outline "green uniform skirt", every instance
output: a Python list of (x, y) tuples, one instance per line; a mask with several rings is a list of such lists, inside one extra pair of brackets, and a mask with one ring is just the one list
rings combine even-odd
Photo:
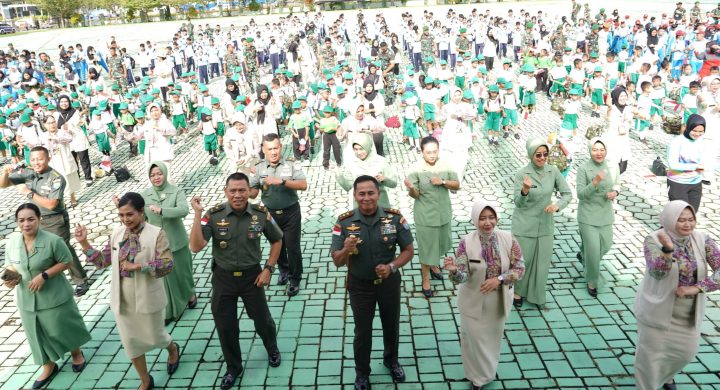
[(423, 104), (423, 119), (426, 121), (434, 121), (435, 119), (435, 105), (433, 104)]
[(656, 115), (663, 116), (664, 114), (662, 106), (662, 99), (652, 99), (653, 105), (650, 110), (650, 116), (653, 117)]
[(194, 292), (194, 284), (192, 264), (192, 256), (188, 246), (186, 246), (176, 251), (172, 251), (173, 257), (173, 271), (163, 278), (164, 282), (165, 290), (168, 301), (165, 312), (165, 319), (179, 319), (186, 308), (188, 303)]
[(73, 299), (69, 299), (64, 303), (55, 307), (33, 312), (19, 309), (22, 324), (31, 352), (33, 360), (36, 365), (41, 365), (64, 358), (66, 353), (80, 347), (89, 341), (91, 337)]
[(564, 77), (563, 79), (554, 80), (549, 91), (551, 93), (562, 93), (566, 92), (566, 89), (564, 85), (565, 81)]
[(107, 126), (111, 133), (111, 134), (115, 135), (117, 134), (117, 130), (114, 124), (114, 123), (110, 122), (112, 123), (108, 123)]
[(609, 250), (613, 243), (613, 234), (612, 225), (600, 226), (593, 226), (578, 222), (581, 239), (582, 264), (583, 263), (586, 282), (590, 284), (595, 288), (601, 287), (605, 282), (600, 273), (600, 264), (603, 257)]
[(420, 137), (420, 133), (419, 132), (418, 127), (415, 121), (410, 119), (404, 118), (403, 121), (403, 135), (404, 137), (408, 137), (416, 139)]
[(563, 121), (561, 127), (567, 129), (574, 129), (578, 128), (577, 122), (578, 116), (578, 114), (564, 114)]
[(421, 264), (432, 266), (440, 266), (442, 260), (446, 254), (451, 248), (452, 243), (451, 238), (451, 224), (449, 223), (439, 226), (428, 226), (416, 225), (416, 239), (420, 261)]
[(510, 109), (506, 108), (504, 109), (505, 115), (502, 119), (502, 125), (505, 126), (511, 125), (513, 126), (517, 126), (518, 124), (518, 114), (517, 109)]
[(546, 303), (546, 285), (553, 252), (553, 235), (534, 237), (515, 236), (521, 249), (525, 263), (525, 272), (522, 278), (516, 282), (515, 293), (523, 297), (529, 302), (541, 306)]
[(111, 146), (109, 140), (109, 139), (106, 133), (98, 133), (100, 134), (95, 134), (95, 138), (97, 143), (98, 150), (102, 153), (104, 152), (108, 152), (108, 154), (111, 150)]

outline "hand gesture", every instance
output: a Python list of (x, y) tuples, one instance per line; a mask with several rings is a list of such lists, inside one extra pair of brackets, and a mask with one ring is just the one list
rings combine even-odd
[(11, 289), (13, 289), (19, 282), (19, 280), (15, 279), (11, 280), (5, 280), (3, 284), (7, 287)]
[(18, 190), (23, 196), (27, 196), (31, 191), (31, 189), (26, 185), (20, 185), (22, 186), (18, 186)]
[(385, 279), (389, 277), (391, 273), (391, 270), (389, 265), (384, 264), (380, 264), (375, 267), (375, 268), (376, 275), (381, 279)]
[(277, 185), (282, 183), (282, 181), (280, 178), (273, 176), (269, 176), (264, 179), (264, 184), (269, 185)]
[(553, 203), (549, 205), (543, 210), (547, 213), (554, 213), (558, 211), (559, 209), (559, 207)]
[(124, 262), (120, 262), (120, 270), (124, 272), (131, 272), (140, 270), (142, 266), (139, 264), (128, 261), (122, 261)]
[(344, 242), (344, 249), (351, 253), (356, 249), (358, 241), (358, 237), (354, 235), (350, 235), (352, 236), (347, 237)]
[(375, 177), (377, 181), (381, 183), (385, 180), (385, 176), (381, 173), (375, 176)]
[(33, 278), (28, 285), (29, 290), (32, 292), (39, 292), (43, 286), (45, 282), (45, 280), (42, 276), (42, 274), (39, 274)]
[(442, 185), (442, 179), (436, 176), (434, 176), (430, 179), (430, 183), (433, 185), (438, 186)]
[(618, 194), (616, 191), (613, 190), (606, 193), (606, 198), (611, 201), (614, 201), (616, 198)]
[(674, 249), (674, 245), (670, 237), (663, 231), (657, 233), (658, 240), (663, 247), (670, 249)]
[(678, 297), (682, 297), (695, 296), (700, 293), (700, 289), (696, 286), (681, 286), (676, 289), (676, 296)]
[(161, 212), (161, 208), (155, 205), (151, 205), (147, 207), (152, 213), (156, 214), (160, 214)]
[(84, 225), (80, 224), (77, 224), (75, 228), (74, 235), (75, 239), (80, 243), (87, 242), (87, 229)]
[(119, 202), (120, 198), (116, 195), (112, 195), (111, 199), (115, 206), (118, 207), (119, 207)]
[(501, 282), (497, 277), (496, 278), (488, 279), (483, 282), (480, 287), (480, 289), (481, 293), (486, 294), (487, 294), (495, 290), (500, 286)]
[(444, 258), (443, 267), (445, 269), (452, 274), (454, 274), (457, 272), (457, 268), (454, 261), (454, 257), (448, 256)]
[(191, 200), (191, 206), (196, 213), (199, 213), (203, 211), (203, 206), (201, 203), (201, 197), (199, 196), (193, 196)]
[(270, 276), (270, 271), (267, 269), (263, 269), (263, 270), (256, 278), (254, 284), (258, 287), (265, 287), (269, 285), (271, 274)]
[(415, 188), (413, 184), (410, 180), (406, 178), (404, 181), (404, 184), (408, 190), (413, 190)]
[(592, 179), (592, 183), (595, 187), (596, 186), (605, 178), (605, 172), (603, 171), (599, 171), (596, 176)]
[(533, 184), (533, 182), (531, 178), (528, 177), (530, 176), (524, 176), (522, 184), (522, 190), (524, 193), (528, 193)]

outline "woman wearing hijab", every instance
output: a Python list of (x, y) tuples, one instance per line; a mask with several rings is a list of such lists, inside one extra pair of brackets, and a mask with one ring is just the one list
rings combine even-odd
[(442, 106), (443, 115), (447, 118), (445, 123), (441, 138), (440, 151), (442, 158), (450, 163), (457, 174), (460, 182), (462, 184), (464, 173), (469, 156), (468, 150), (472, 145), (472, 135), (471, 130), (468, 124), (477, 116), (477, 111), (472, 104), (474, 97), (470, 90), (463, 91), (459, 89), (455, 88), (451, 95), (449, 103)]
[(439, 280), (443, 279), (438, 267), (448, 251), (451, 247), (451, 222), (453, 218), (452, 207), (449, 191), (457, 191), (460, 187), (460, 182), (456, 173), (447, 160), (438, 158), (439, 154), (439, 142), (429, 135), (421, 140), (421, 150), (423, 159), (417, 162), (411, 170), (404, 182), (410, 197), (414, 198), (413, 213), (415, 223), (419, 257), (421, 265), (423, 295), (427, 298), (434, 296), (430, 284), (430, 277)]
[(69, 206), (72, 208), (77, 206), (78, 202), (76, 198), (76, 194), (80, 189), (80, 182), (78, 174), (78, 167), (73, 157), (70, 145), (73, 139), (73, 135), (64, 130), (60, 129), (54, 116), (48, 116), (44, 122), (46, 131), (40, 134), (39, 138), (41, 143), (48, 151), (50, 159), (49, 166), (62, 175), (66, 182), (66, 190), (69, 194), (70, 200)]
[(236, 82), (229, 77), (225, 82), (226, 90), (223, 95), (221, 99), (221, 106), (223, 113), (224, 118), (232, 118), (235, 111), (236, 100), (240, 94), (239, 88)]
[(89, 155), (89, 148), (90, 146), (87, 135), (83, 131), (81, 126), (84, 124), (81, 113), (78, 109), (80, 106), (80, 102), (71, 102), (70, 98), (66, 95), (61, 95), (58, 99), (58, 109), (53, 115), (57, 123), (57, 128), (69, 133), (72, 137), (70, 144), (71, 153), (75, 162), (82, 170), (86, 185), (87, 186), (91, 185), (93, 181), (91, 171), (91, 165)]
[(276, 121), (281, 117), (282, 113), (281, 107), (273, 97), (267, 86), (263, 85), (258, 85), (257, 90), (257, 99), (246, 107), (245, 111), (248, 121), (250, 129), (258, 134), (262, 137), (270, 133), (278, 134), (278, 130)]
[(629, 130), (632, 126), (634, 113), (627, 105), (628, 99), (628, 95), (624, 87), (618, 85), (611, 93), (611, 98), (612, 104), (608, 111), (607, 119), (608, 123), (606, 133), (608, 142), (612, 147), (612, 154), (608, 156), (608, 160), (619, 165), (621, 175), (627, 168), (628, 161), (631, 155)]
[(455, 258), (445, 257), (444, 268), (449, 272), (451, 281), (459, 285), (457, 305), (461, 315), (461, 344), (462, 358), (465, 376), (472, 384), (472, 390), (480, 389), (495, 378), (500, 356), (500, 349), (506, 321), (510, 312), (515, 282), (521, 279), (525, 269), (520, 245), (510, 232), (495, 229), (498, 219), (497, 210), (482, 198), (473, 205), (471, 217), (476, 229), (462, 238), (455, 252)]
[(100, 250), (95, 249), (87, 240), (87, 229), (82, 225), (77, 225), (74, 235), (86, 254), (88, 262), (100, 269), (110, 267), (112, 271), (110, 306), (116, 321), (119, 335), (123, 346), (141, 380), (140, 390), (148, 390), (154, 388), (154, 380), (148, 371), (145, 353), (162, 347), (168, 351), (167, 371), (170, 376), (177, 370), (180, 362), (179, 346), (168, 333), (163, 322), (167, 300), (161, 279), (172, 271), (174, 264), (167, 237), (163, 230), (159, 227), (146, 223), (144, 211), (145, 203), (143, 198), (139, 193), (128, 192), (118, 200), (117, 209), (122, 224), (114, 229), (106, 245)]
[(293, 76), (292, 80), (298, 88), (301, 78), (301, 58), (299, 54), (299, 37), (294, 37), (288, 47), (287, 60), (287, 70), (292, 72)]
[(682, 200), (689, 203), (695, 211), (699, 210), (702, 194), (702, 184), (704, 168), (703, 160), (704, 152), (702, 143), (697, 140), (705, 134), (706, 124), (705, 119), (697, 114), (691, 114), (688, 118), (683, 134), (675, 137), (668, 146), (668, 163), (667, 180), (669, 200)]
[[(550, 148), (542, 137), (529, 139), (526, 143), (527, 154), (531, 161), (515, 174), (515, 186), (514, 197), (515, 209), (512, 216), (512, 232), (519, 243), (525, 260), (526, 273), (515, 291), (513, 302), (516, 307), (521, 307), (524, 299), (541, 307), (546, 303), (546, 285), (553, 250), (554, 214), (567, 206), (572, 198), (572, 194), (563, 176), (554, 165), (546, 164)], [(553, 202), (553, 195), (556, 191), (560, 193), (560, 198)]]
[(613, 202), (619, 193), (619, 170), (617, 166), (606, 162), (607, 148), (607, 142), (597, 136), (591, 140), (589, 148), (590, 160), (578, 167), (576, 178), (578, 202), (577, 217), (582, 244), (581, 251), (576, 255), (583, 264), (588, 293), (593, 297), (597, 297), (597, 288), (604, 282), (600, 272), (600, 262), (613, 244), (613, 229), (614, 217)]
[[(360, 96), (359, 101), (365, 108), (365, 114), (377, 119), (380, 120), (385, 109), (384, 97), (375, 89), (375, 85), (370, 81), (366, 80), (363, 85), (363, 92)], [(377, 131), (372, 134), (376, 150), (380, 156), (384, 156), (384, 149), (383, 145), (384, 139), (383, 131)]]
[(370, 134), (366, 133), (352, 133), (349, 142), (354, 152), (352, 157), (347, 158), (336, 174), (336, 179), (338, 183), (343, 189), (349, 193), (349, 208), (352, 209), (356, 207), (352, 190), (355, 179), (360, 176), (365, 175), (369, 175), (375, 177), (378, 181), (380, 185), (380, 198), (378, 204), (382, 207), (392, 207), (388, 193), (388, 188), (395, 188), (397, 185), (397, 179), (393, 170), (390, 165), (384, 157), (377, 155), (373, 149), (373, 140)]
[(173, 146), (171, 142), (172, 137), (176, 134), (176, 130), (171, 121), (162, 113), (162, 109), (158, 103), (151, 103), (147, 109), (149, 113), (149, 117), (142, 129), (141, 137), (145, 140), (144, 159), (148, 164), (152, 161), (163, 161), (167, 163), (174, 158), (174, 153)]
[(180, 318), (186, 307), (193, 309), (197, 304), (197, 298), (194, 289), (192, 262), (192, 256), (189, 247), (188, 235), (183, 223), (183, 218), (189, 214), (189, 208), (184, 191), (168, 182), (168, 173), (167, 166), (161, 161), (150, 162), (149, 175), (151, 186), (142, 193), (145, 204), (145, 215), (148, 223), (161, 228), (167, 237), (174, 264), (173, 271), (163, 278), (168, 303), (165, 309), (165, 318), (166, 324)]
[[(694, 360), (699, 347), (700, 331), (705, 312), (706, 294), (720, 288), (720, 246), (704, 232), (696, 231), (696, 212), (686, 201), (674, 200), (665, 206), (659, 217), (661, 228), (647, 236), (644, 242), (644, 252), (646, 263), (645, 276), (639, 287), (634, 308), (637, 324), (638, 337), (634, 362), (636, 386), (639, 390), (675, 389), (674, 376), (682, 370), (685, 365)], [(712, 275), (708, 277), (708, 265), (712, 270)]]

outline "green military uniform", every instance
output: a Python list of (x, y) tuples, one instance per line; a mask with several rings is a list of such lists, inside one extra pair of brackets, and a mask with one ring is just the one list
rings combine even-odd
[(533, 24), (529, 22), (526, 26), (526, 28), (522, 36), (523, 56), (526, 57), (529, 50), (530, 49), (534, 46), (534, 41), (532, 33)]
[(702, 12), (699, 6), (700, 5), (696, 3), (692, 9), (691, 8), (690, 14), (691, 18), (691, 22), (698, 21), (700, 18)]
[(252, 92), (255, 92), (255, 87), (258, 82), (259, 84), (259, 72), (257, 63), (258, 59), (257, 52), (255, 46), (250, 42), (245, 48), (244, 52), (244, 56), (246, 67), (246, 78)]
[(46, 61), (39, 61), (39, 65), (40, 69), (45, 76), (47, 80), (57, 81), (57, 78), (54, 72), (50, 73), (48, 73), (55, 70), (53, 61), (49, 59)]
[(376, 305), (379, 305), (384, 341), (384, 360), (389, 363), (397, 363), (398, 355), (401, 277), (399, 272), (391, 273), (387, 279), (379, 279), (374, 269), (377, 265), (390, 263), (395, 257), (397, 247), (405, 248), (412, 244), (413, 240), (409, 225), (399, 212), (394, 209), (379, 207), (373, 216), (365, 216), (357, 209), (342, 214), (333, 228), (332, 235), (331, 252), (341, 250), (347, 237), (354, 236), (358, 237), (357, 253), (350, 255), (348, 262), (349, 274), (347, 285), (355, 324), (354, 349), (355, 370), (358, 375), (370, 375), (370, 355), (372, 348), (372, 326)]
[(232, 76), (235, 72), (236, 68), (240, 67), (240, 62), (236, 54), (234, 52), (232, 53), (226, 53), (224, 57), (223, 58), (223, 63), (224, 63), (227, 70), (228, 76)]
[(686, 10), (681, 6), (680, 8), (676, 8), (673, 12), (673, 17), (674, 19), (679, 21), (680, 20), (685, 16), (686, 12)]
[(58, 263), (70, 264), (72, 260), (70, 250), (60, 237), (40, 229), (33, 244), (33, 248), (29, 254), (26, 250), (22, 233), (16, 232), (10, 234), (6, 243), (5, 265), (14, 267), (22, 278), (20, 282), (15, 288), (17, 292), (17, 305), (20, 315), (24, 332), (29, 344), (34, 363), (40, 365), (64, 358), (65, 353), (80, 347), (91, 339), (73, 297), (72, 288), (64, 275), (58, 274), (46, 280), (39, 292), (31, 292), (28, 287), (32, 279)]
[(562, 30), (562, 25), (559, 25), (553, 34), (552, 34), (550, 39), (552, 47), (555, 53), (562, 53), (564, 49), (566, 40), (565, 36)]
[(109, 56), (106, 61), (113, 83), (120, 86), (121, 91), (125, 92), (127, 85), (126, 74), (125, 74), (123, 61), (122, 57), (116, 54), (115, 56)]
[[(545, 208), (552, 203), (556, 204), (560, 211), (570, 203), (572, 194), (563, 176), (555, 166), (546, 163), (541, 169), (532, 162), (520, 169), (515, 175), (515, 184), (514, 197), (515, 209), (512, 216), (512, 232), (521, 247), (526, 266), (525, 276), (516, 285), (516, 293), (537, 305), (544, 305), (546, 301), (545, 296), (546, 283), (551, 261), (553, 248), (554, 220), (554, 214), (544, 212)], [(527, 141), (526, 146), (529, 158), (532, 159), (535, 152), (542, 146), (549, 148), (543, 139), (539, 137)], [(531, 188), (526, 196), (521, 195), (522, 183), (526, 175), (531, 179), (535, 188)], [(560, 193), (560, 198), (554, 203), (552, 197), (556, 191)]]
[(465, 54), (470, 52), (471, 44), (470, 40), (463, 34), (462, 34), (456, 39), (455, 43), (457, 51), (459, 56), (464, 56)]
[(577, 17), (579, 13), (581, 10), (581, 6), (579, 3), (575, 2), (576, 3), (573, 3), (571, 18), (571, 20), (574, 22), (572, 23), (577, 23)]
[(298, 285), (302, 279), (303, 267), (303, 261), (301, 247), (301, 222), (302, 218), (297, 191), (287, 188), (284, 184), (274, 185), (268, 185), (263, 182), (264, 178), (272, 176), (285, 180), (307, 180), (300, 166), (289, 163), (282, 158), (274, 167), (266, 160), (261, 161), (255, 167), (257, 173), (250, 178), (250, 187), (262, 190), (261, 199), (283, 232), (283, 248), (278, 259), (278, 264), (282, 276), (287, 276), (291, 284)]
[(30, 169), (22, 169), (9, 175), (9, 179), (12, 184), (16, 185), (24, 183), (33, 193), (48, 199), (57, 200), (57, 206), (53, 209), (48, 209), (36, 203), (30, 199), (31, 202), (37, 205), (41, 212), (41, 227), (47, 231), (61, 237), (67, 245), (71, 253), (72, 261), (69, 271), (74, 284), (79, 286), (86, 283), (86, 273), (79, 260), (75, 251), (70, 243), (70, 229), (69, 216), (65, 207), (63, 196), (66, 185), (66, 182), (60, 173), (49, 167), (45, 172), (39, 174)]
[(597, 24), (592, 26), (592, 31), (588, 39), (588, 53), (597, 53), (599, 49), (599, 41), (598, 28)]
[(323, 66), (328, 69), (336, 65), (337, 62), (336, 57), (336, 52), (334, 48), (324, 45), (320, 51), (320, 56), (323, 61)]
[[(435, 58), (435, 49), (436, 47), (433, 35), (430, 34), (429, 31), (425, 30), (422, 35), (420, 40), (421, 48), (421, 58)], [(422, 63), (423, 71), (427, 72), (427, 66), (424, 61)]]
[(591, 13), (590, 8), (588, 3), (585, 3), (584, 6), (584, 18), (588, 23), (591, 19)]
[(223, 203), (210, 208), (201, 219), (202, 233), (205, 240), (212, 240), (213, 271), (211, 307), (221, 347), (228, 371), (236, 375), (243, 371), (242, 358), (239, 341), (239, 330), (237, 310), (237, 303), (239, 296), (243, 301), (245, 310), (254, 323), (256, 330), (268, 352), (277, 351), (276, 325), (268, 308), (264, 288), (255, 285), (255, 280), (262, 271), (260, 266), (261, 252), (260, 238), (263, 234), (271, 244), (281, 240), (283, 235), (265, 207), (250, 204), (242, 211), (233, 210), (229, 203)]
[[(377, 59), (381, 62), (380, 71), (383, 72), (394, 62), (395, 52), (388, 46), (387, 49), (378, 51)], [(391, 98), (394, 96), (395, 84), (395, 74), (393, 71), (389, 71), (385, 76), (385, 87), (384, 96)]]
[(717, 7), (712, 11), (712, 14), (715, 19), (720, 19), (720, 2)]

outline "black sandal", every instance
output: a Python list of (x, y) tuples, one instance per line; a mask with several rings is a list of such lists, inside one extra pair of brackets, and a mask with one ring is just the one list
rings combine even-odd
[(518, 298), (513, 298), (513, 304), (516, 308), (520, 308), (522, 307), (524, 298), (522, 297)]

